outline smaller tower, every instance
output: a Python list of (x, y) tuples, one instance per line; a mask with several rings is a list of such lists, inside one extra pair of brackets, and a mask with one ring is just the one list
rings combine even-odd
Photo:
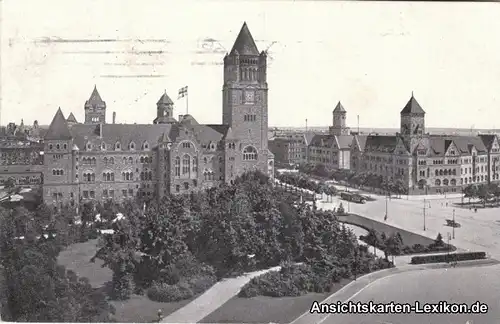
[(419, 104), (414, 97), (412, 92), (412, 96), (400, 113), (401, 124), (400, 128), (400, 132), (403, 139), (410, 151), (413, 153), (417, 145), (421, 142), (423, 137), (425, 137), (425, 112)]
[(163, 95), (162, 95), (157, 103), (157, 116), (153, 122), (155, 124), (169, 124), (177, 122), (173, 116), (173, 102), (169, 97), (165, 91)]
[(346, 125), (346, 115), (347, 113), (340, 101), (339, 101), (337, 105), (333, 111), (333, 120), (332, 125), (329, 130), (331, 135), (349, 135), (349, 129)]
[(70, 114), (66, 120), (68, 124), (68, 125), (72, 125), (78, 123), (73, 113), (70, 113)]
[(100, 123), (105, 124), (106, 108), (106, 104), (101, 98), (101, 97), (95, 85), (93, 92), (90, 97), (86, 102), (84, 107), (85, 111), (85, 124), (98, 124)]

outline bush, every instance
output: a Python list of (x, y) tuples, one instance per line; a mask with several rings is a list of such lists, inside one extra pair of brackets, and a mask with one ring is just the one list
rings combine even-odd
[(438, 263), (446, 262), (463, 261), (485, 259), (487, 254), (484, 252), (463, 252), (465, 253), (444, 254), (440, 254), (421, 256), (412, 257), (411, 262), (413, 264)]
[(147, 294), (148, 298), (154, 301), (159, 302), (175, 302), (191, 298), (194, 295), (192, 290), (189, 288), (188, 284), (182, 282), (174, 285), (170, 285), (165, 283), (160, 283), (156, 282), (148, 289)]
[(211, 287), (217, 282), (217, 278), (215, 276), (211, 275), (200, 275), (189, 279), (187, 283), (195, 296), (196, 295), (204, 292)]

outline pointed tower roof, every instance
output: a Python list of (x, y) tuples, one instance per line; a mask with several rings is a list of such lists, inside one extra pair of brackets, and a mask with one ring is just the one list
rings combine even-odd
[(168, 105), (172, 105), (174, 104), (170, 97), (167, 95), (166, 91), (166, 89), (163, 95), (162, 95), (157, 103), (157, 105), (163, 104)]
[(59, 107), (54, 117), (44, 138), (46, 140), (67, 140), (72, 138), (71, 134), (68, 127), (66, 120), (60, 108)]
[(334, 110), (333, 109), (333, 113), (345, 113), (346, 111), (342, 105), (340, 101), (339, 101)]
[(406, 105), (401, 111), (400, 113), (403, 114), (425, 114), (425, 112), (421, 107), (414, 97), (412, 92), (412, 95), (410, 99)]
[(230, 53), (232, 55), (238, 54), (241, 55), (260, 55), (256, 45), (245, 21), (238, 35)]
[(102, 99), (95, 85), (94, 89), (90, 97), (86, 102), (86, 104), (92, 104), (90, 105), (97, 104), (105, 104), (105, 103)]
[(74, 123), (78, 123), (75, 117), (72, 112), (71, 112), (67, 119), (66, 120), (67, 122)]

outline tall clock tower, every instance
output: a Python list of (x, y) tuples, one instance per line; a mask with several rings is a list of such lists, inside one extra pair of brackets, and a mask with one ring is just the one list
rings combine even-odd
[(400, 129), (401, 135), (411, 153), (414, 153), (416, 147), (420, 144), (424, 145), (425, 140), (427, 137), (425, 131), (425, 112), (419, 104), (414, 97), (412, 92), (412, 96), (406, 105), (400, 113), (401, 125)]
[(267, 56), (265, 52), (259, 52), (246, 23), (244, 23), (239, 33), (230, 53), (225, 56), (224, 63), (223, 108), (223, 124), (231, 126), (232, 135), (238, 142), (235, 147), (237, 163), (234, 164), (238, 166), (236, 171), (238, 175), (248, 170), (258, 169), (267, 174), (268, 154), (268, 101), (267, 68)]

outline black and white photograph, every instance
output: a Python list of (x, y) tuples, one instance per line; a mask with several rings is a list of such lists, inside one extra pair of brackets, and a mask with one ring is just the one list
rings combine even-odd
[(382, 1), (147, 0), (0, 0), (0, 302), (1, 322), (355, 324), (500, 324), (500, 6), (494, 2)]

